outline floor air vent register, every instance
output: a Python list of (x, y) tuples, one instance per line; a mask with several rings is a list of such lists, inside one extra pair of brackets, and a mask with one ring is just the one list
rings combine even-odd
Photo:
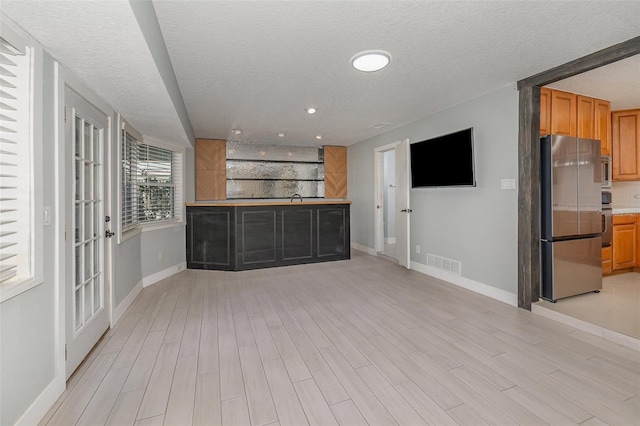
[(461, 275), (461, 262), (432, 254), (428, 253), (427, 256), (427, 265), (456, 275)]

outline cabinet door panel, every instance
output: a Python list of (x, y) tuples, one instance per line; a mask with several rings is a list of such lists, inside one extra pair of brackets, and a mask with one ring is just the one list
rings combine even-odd
[(195, 209), (187, 213), (188, 236), (187, 241), (188, 245), (187, 255), (188, 267), (193, 267), (207, 269), (233, 269), (234, 238), (233, 231), (233, 208), (219, 209), (215, 212), (204, 209)]
[(240, 269), (243, 265), (273, 263), (277, 262), (276, 220), (277, 216), (275, 210), (267, 210), (263, 211), (244, 211), (239, 214), (238, 233), (238, 268)]
[(601, 154), (610, 156), (612, 151), (611, 146), (611, 123), (610, 102), (605, 100), (595, 99), (594, 114), (594, 138), (601, 140)]
[(636, 263), (636, 225), (635, 224), (614, 225), (613, 230), (613, 270), (615, 270), (634, 267)]
[(578, 95), (577, 98), (577, 136), (583, 138), (594, 139), (595, 134), (594, 131), (595, 127), (594, 118), (594, 108), (595, 106), (594, 99), (586, 96)]
[(284, 261), (295, 259), (311, 259), (313, 256), (313, 209), (303, 210), (295, 210), (284, 210), (281, 212), (282, 228), (282, 257)]
[(319, 208), (317, 211), (317, 248), (318, 258), (330, 256), (341, 255), (347, 252), (348, 233), (346, 211), (342, 208)]
[(551, 92), (551, 133), (570, 136), (577, 136), (577, 128), (576, 124), (577, 110), (577, 95), (571, 93), (553, 90)]
[(612, 120), (613, 180), (627, 181), (632, 180), (640, 180), (640, 108), (639, 110), (617, 111), (612, 113)]

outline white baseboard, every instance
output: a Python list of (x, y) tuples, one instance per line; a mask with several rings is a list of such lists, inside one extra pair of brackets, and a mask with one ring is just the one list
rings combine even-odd
[(513, 293), (476, 281), (460, 276), (449, 273), (411, 260), (411, 269), (415, 270), (418, 272), (437, 278), (455, 285), (475, 292), (505, 303), (513, 306), (517, 306), (517, 294)]
[(142, 291), (143, 285), (143, 281), (139, 281), (121, 303), (114, 309), (111, 322), (111, 326), (114, 326), (126, 311), (133, 302), (138, 295)]
[(552, 310), (535, 303), (532, 306), (532, 312), (539, 315), (569, 326), (573, 327), (586, 333), (600, 337), (620, 345), (628, 347), (640, 352), (640, 340), (602, 327)]
[(50, 383), (40, 394), (15, 424), (16, 426), (21, 425), (29, 426), (38, 424), (47, 413), (64, 391), (66, 386), (65, 378), (60, 376), (53, 379)]
[(374, 256), (377, 254), (375, 250), (366, 246), (361, 245), (353, 242), (351, 242), (351, 248)]
[(394, 237), (388, 237), (390, 238), (385, 238), (385, 244), (395, 244), (396, 242), (396, 238)]
[(185, 269), (186, 267), (186, 262), (181, 262), (181, 263), (170, 267), (145, 277), (142, 280), (142, 286), (147, 287), (158, 282), (175, 274)]

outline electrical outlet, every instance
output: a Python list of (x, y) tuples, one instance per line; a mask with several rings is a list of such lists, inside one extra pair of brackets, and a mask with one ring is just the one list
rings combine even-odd
[(419, 254), (421, 253), (421, 249), (420, 245), (416, 245), (416, 253)]
[(163, 252), (159, 252), (159, 260), (162, 260), (163, 258)]
[(501, 182), (501, 189), (516, 189), (516, 184), (515, 179), (502, 179)]

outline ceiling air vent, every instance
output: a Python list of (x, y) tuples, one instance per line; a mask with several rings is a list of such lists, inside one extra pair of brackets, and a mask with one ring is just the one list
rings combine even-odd
[(386, 123), (382, 122), (384, 123), (380, 123), (372, 127), (375, 129), (382, 129), (390, 125), (390, 123)]
[(432, 254), (428, 253), (427, 256), (427, 265), (457, 275), (461, 276), (461, 262), (457, 260), (454, 260)]

